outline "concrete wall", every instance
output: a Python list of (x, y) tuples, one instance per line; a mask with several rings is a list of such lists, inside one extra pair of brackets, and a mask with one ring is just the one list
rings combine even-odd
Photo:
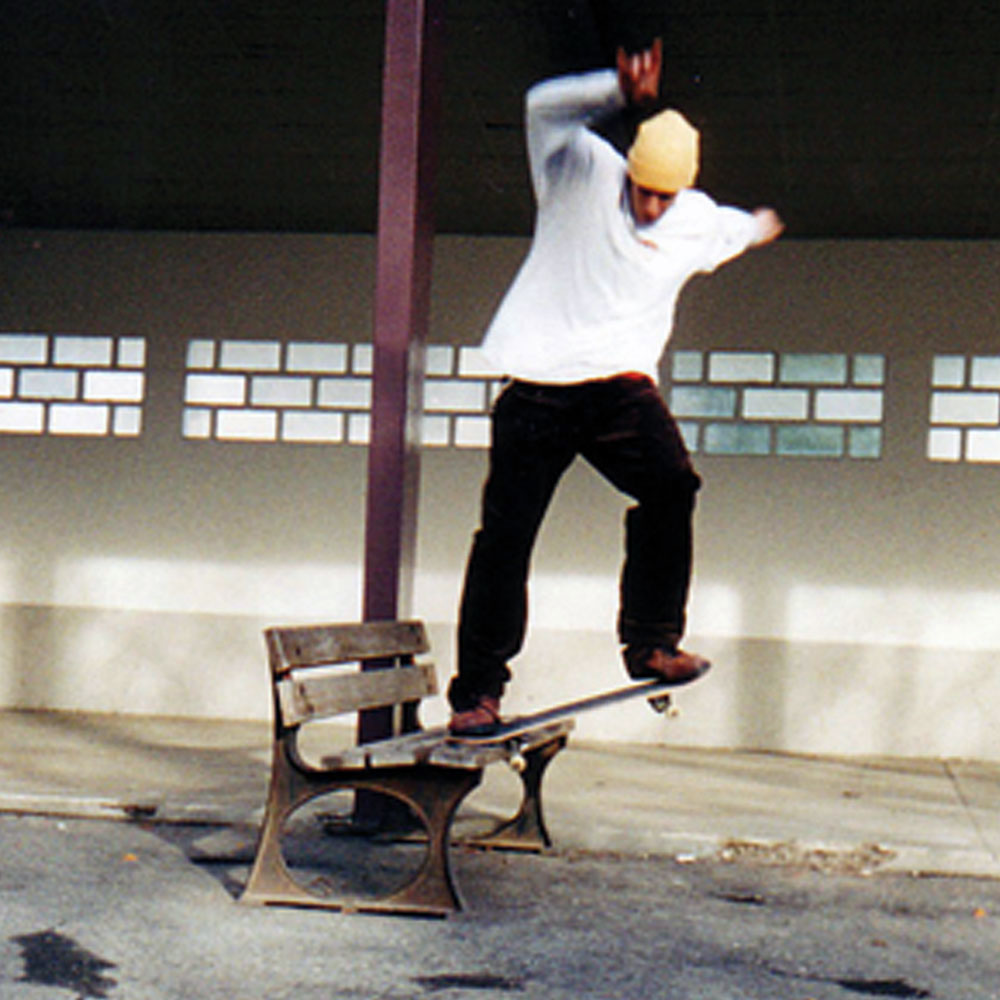
[[(718, 663), (712, 676), (679, 696), (681, 717), (665, 721), (637, 705), (580, 720), (584, 738), (821, 752), (1000, 757), (1000, 730), (992, 706), (1000, 701), (996, 461), (964, 440), (1000, 427), (988, 365), (973, 372), (974, 360), (998, 356), (1000, 243), (787, 242), (741, 259), (684, 292), (674, 346), (689, 362), (819, 354), (883, 359), (875, 454), (713, 454), (707, 420), (691, 420), (704, 487), (697, 512), (697, 560), (689, 643)], [(269, 710), (260, 629), (267, 624), (358, 618), (366, 453), (345, 428), (341, 444), (191, 437), (191, 342), (369, 342), (374, 246), (366, 237), (7, 232), (1, 242), (0, 335), (42, 335), (50, 351), (76, 337), (144, 340), (141, 427), (119, 434), (30, 428), (0, 435), (4, 472), (0, 500), (0, 705), (188, 715), (266, 717)], [(613, 685), (622, 679), (613, 632), (624, 501), (582, 464), (568, 473), (539, 539), (533, 580), (531, 632), (507, 701), (511, 711)], [(468, 417), (471, 436), (424, 450), (415, 613), (429, 622), (443, 681), (451, 670), (453, 619), (486, 456), (476, 444), (480, 417)], [(431, 341), (470, 352), (525, 249), (523, 240), (443, 238), (438, 246)], [(932, 429), (957, 436), (978, 460), (928, 458)], [(22, 366), (0, 360), (0, 402), (21, 402)], [(960, 358), (966, 384), (932, 386), (954, 368)], [(941, 417), (964, 391), (971, 415)], [(931, 425), (934, 393), (946, 399)], [(425, 718), (444, 718), (440, 703)]]

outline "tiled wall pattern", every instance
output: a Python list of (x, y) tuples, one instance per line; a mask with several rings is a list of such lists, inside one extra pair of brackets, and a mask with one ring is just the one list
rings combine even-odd
[[(372, 389), (372, 346), (364, 344), (219, 340), (195, 340), (188, 347), (182, 434), (191, 439), (368, 444)], [(489, 411), (500, 381), (484, 364), (477, 349), (436, 344), (427, 348), (424, 400), (423, 443), (428, 446), (485, 447), (489, 444)]]
[(931, 378), (930, 427), (928, 432), (927, 455), (930, 460), (954, 462), (1000, 462), (1000, 356), (983, 356), (942, 355), (934, 357)]
[(886, 371), (885, 356), (874, 354), (807, 353), (778, 353), (763, 351), (675, 351), (670, 360), (670, 406), (692, 451), (712, 455), (741, 455), (867, 459), (880, 458), (882, 446), (883, 397)]
[[(886, 360), (881, 354), (797, 353), (679, 350), (670, 354), (668, 398), (691, 450), (703, 454), (876, 459), (881, 456)], [(372, 385), (372, 347), (368, 344), (198, 339), (188, 345), (182, 433), (191, 440), (300, 442), (364, 445), (368, 443)], [(135, 437), (142, 432), (142, 408), (146, 390), (146, 343), (145, 338), (31, 333), (0, 333), (0, 434)], [(939, 355), (933, 359), (926, 455), (934, 462), (1000, 463), (1000, 356)], [(489, 412), (501, 384), (475, 347), (428, 346), (423, 439), (426, 446), (486, 448), (489, 442)]]
[(145, 385), (146, 341), (140, 337), (83, 336), (64, 334), (0, 333), (0, 433), (9, 434), (135, 437), (140, 434)]

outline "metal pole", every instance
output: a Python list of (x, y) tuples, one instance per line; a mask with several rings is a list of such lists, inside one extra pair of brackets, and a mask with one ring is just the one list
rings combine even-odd
[[(364, 620), (394, 619), (409, 611), (412, 589), (419, 468), (419, 439), (426, 330), (428, 322), (433, 232), (433, 181), (442, 80), (444, 0), (387, 0), (380, 151), (378, 233), (374, 325), (373, 395), (367, 483), (363, 610)], [(361, 743), (387, 735), (388, 721), (382, 712), (364, 713), (358, 728)]]

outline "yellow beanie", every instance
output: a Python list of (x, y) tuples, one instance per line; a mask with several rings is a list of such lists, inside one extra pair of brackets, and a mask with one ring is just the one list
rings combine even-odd
[(694, 184), (699, 168), (699, 132), (676, 110), (666, 110), (644, 121), (640, 126), (635, 140), (628, 153), (628, 173), (633, 182), (641, 187), (663, 193), (675, 193)]

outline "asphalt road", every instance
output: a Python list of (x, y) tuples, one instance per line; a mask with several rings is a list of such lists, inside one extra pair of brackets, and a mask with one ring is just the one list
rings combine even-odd
[(223, 1000), (410, 1000), (520, 1000), (711, 998), (715, 1000), (856, 1000), (860, 997), (930, 997), (946, 1000), (1000, 999), (1000, 883), (992, 880), (847, 873), (804, 858), (737, 857), (727, 862), (559, 853), (541, 856), (455, 851), (455, 866), (467, 909), (443, 921), (237, 905), (233, 899), (246, 875), (246, 842), (231, 829), (0, 815), (0, 998), (15, 1000)]

